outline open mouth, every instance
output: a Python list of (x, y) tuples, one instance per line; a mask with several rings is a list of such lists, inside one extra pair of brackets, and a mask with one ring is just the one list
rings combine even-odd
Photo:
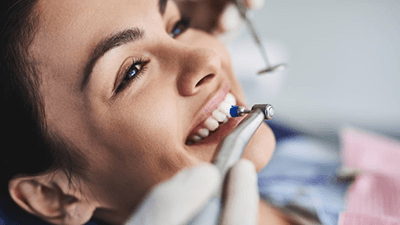
[(227, 93), (225, 98), (212, 112), (210, 116), (192, 131), (186, 141), (186, 145), (192, 145), (200, 143), (207, 139), (221, 127), (231, 119), (230, 113), (230, 109), (232, 105), (236, 105), (236, 99), (231, 93)]

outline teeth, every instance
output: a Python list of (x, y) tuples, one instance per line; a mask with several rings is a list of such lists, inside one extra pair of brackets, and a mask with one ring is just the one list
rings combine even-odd
[(193, 135), (192, 138), (192, 140), (196, 142), (200, 142), (202, 139), (201, 137), (197, 135)]
[(230, 93), (228, 93), (224, 101), (225, 102), (229, 104), (230, 106), (235, 105), (236, 105), (236, 100), (234, 96)]
[(204, 138), (208, 137), (209, 133), (209, 130), (207, 128), (203, 128), (199, 130), (198, 133), (202, 138)]
[(218, 110), (214, 110), (212, 114), (213, 117), (219, 122), (224, 122), (227, 118), (227, 116), (223, 113), (217, 109)]
[(225, 98), (223, 102), (218, 106), (218, 109), (216, 109), (212, 112), (212, 116), (208, 117), (205, 121), (203, 125), (204, 127), (198, 130), (197, 134), (193, 135), (189, 138), (187, 142), (188, 144), (192, 144), (194, 142), (199, 142), (203, 140), (205, 138), (209, 136), (211, 131), (215, 131), (220, 125), (220, 123), (224, 123), (228, 121), (229, 118), (231, 118), (230, 113), (230, 109), (232, 105), (236, 105), (236, 100), (234, 96), (230, 93), (228, 93)]
[(212, 131), (216, 130), (219, 126), (219, 124), (217, 120), (216, 120), (212, 117), (208, 117), (204, 123), (205, 127), (206, 128), (211, 131)]
[(232, 105), (227, 104), (229, 103), (223, 102), (219, 105), (218, 110), (219, 110), (223, 113), (229, 118), (231, 117), (229, 112)]

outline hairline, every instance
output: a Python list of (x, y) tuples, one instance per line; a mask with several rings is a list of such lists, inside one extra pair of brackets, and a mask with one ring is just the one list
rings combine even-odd
[[(41, 172), (46, 173), (59, 169), (63, 169), (69, 179), (74, 174), (84, 175), (83, 171), (78, 170), (84, 165), (75, 165), (71, 159), (80, 159), (86, 162), (86, 157), (83, 158), (84, 154), (80, 153), (78, 148), (69, 141), (61, 134), (55, 131), (49, 130), (47, 123), (47, 119), (42, 94), (40, 90), (41, 82), (41, 76), (35, 59), (30, 53), (31, 48), (36, 36), (40, 22), (40, 13), (38, 10), (38, 4), (39, 0), (36, 0), (31, 9), (20, 30), (17, 34), (21, 41), (14, 41), (16, 52), (20, 57), (17, 62), (18, 66), (22, 66), (22, 68), (17, 68), (22, 79), (13, 78), (19, 80), (18, 85), (22, 86), (26, 89), (24, 94), (31, 95), (27, 98), (28, 104), (31, 104), (36, 115), (35, 122), (39, 129), (40, 135), (53, 156), (55, 161), (51, 162), (51, 166), (46, 170)], [(59, 157), (62, 156), (68, 156), (68, 159)], [(78, 166), (77, 170), (71, 167)], [(77, 157), (78, 153), (82, 158)], [(63, 159), (67, 161), (69, 162), (63, 162)]]

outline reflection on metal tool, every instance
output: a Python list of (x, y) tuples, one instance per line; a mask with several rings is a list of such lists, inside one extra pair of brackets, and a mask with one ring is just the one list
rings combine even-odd
[(266, 69), (262, 70), (258, 72), (259, 75), (272, 72), (279, 71), (286, 69), (287, 65), (285, 64), (284, 63), (272, 66), (269, 61), (264, 47), (263, 47), (262, 43), (259, 38), (252, 22), (248, 16), (247, 17), (247, 12), (248, 10), (243, 1), (244, 0), (235, 0), (240, 15), (245, 22), (261, 54), (266, 65)]

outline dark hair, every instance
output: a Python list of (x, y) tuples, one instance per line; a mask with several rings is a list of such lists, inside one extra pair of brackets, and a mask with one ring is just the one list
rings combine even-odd
[(41, 80), (34, 61), (30, 56), (28, 50), (34, 38), (39, 21), (39, 17), (35, 10), (36, 0), (7, 0), (1, 2), (0, 35), (0, 78), (1, 84), (0, 98), (1, 102), (0, 119), (2, 149), (0, 153), (1, 173), (0, 182), (2, 195), (8, 196), (8, 181), (17, 174), (30, 175), (36, 175), (61, 168), (71, 179), (72, 174), (79, 173), (84, 170), (87, 164), (82, 154), (62, 137), (48, 130), (46, 124), (46, 117), (43, 102), (39, 90)]

